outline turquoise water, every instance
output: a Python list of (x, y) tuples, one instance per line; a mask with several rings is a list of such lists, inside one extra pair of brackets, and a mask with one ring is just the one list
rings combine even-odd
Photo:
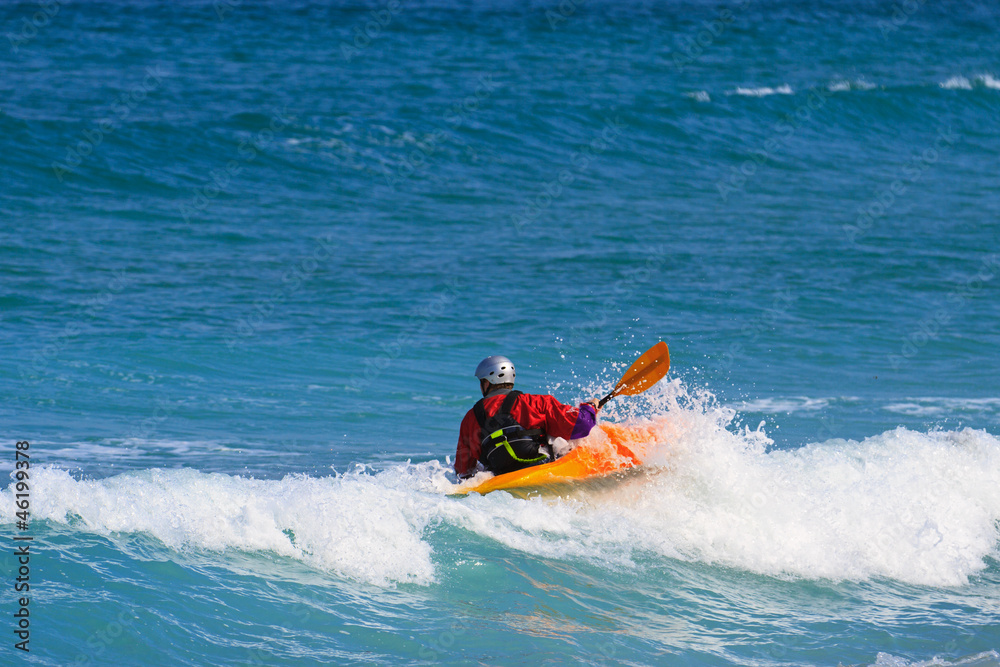
[[(13, 472), (16, 440), (31, 441), (31, 529), (18, 531), (12, 478), (0, 510), (5, 529), (3, 615), (15, 613), (13, 536), (32, 535), (30, 655), (17, 651), (8, 625), (1, 660), (44, 664), (485, 664), (994, 665), (1000, 663), (1000, 191), (995, 164), (1000, 148), (1000, 8), (988, 2), (536, 2), (313, 4), (220, 2), (4, 3), (0, 67), (0, 424), (6, 439), (0, 467)], [(450, 497), (457, 424), (476, 398), (475, 364), (495, 352), (515, 359), (520, 388), (576, 402), (605, 392), (637, 355), (661, 338), (670, 345), (673, 366), (666, 380), (642, 397), (615, 399), (603, 419), (650, 423), (658, 434), (649, 463), (631, 474), (547, 496)]]

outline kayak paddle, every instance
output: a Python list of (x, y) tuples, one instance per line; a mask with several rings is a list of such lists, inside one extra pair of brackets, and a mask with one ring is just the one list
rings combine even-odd
[(642, 354), (628, 369), (611, 392), (599, 401), (599, 407), (603, 407), (609, 400), (618, 395), (637, 395), (650, 388), (666, 375), (668, 371), (670, 362), (668, 348), (665, 342), (661, 341)]

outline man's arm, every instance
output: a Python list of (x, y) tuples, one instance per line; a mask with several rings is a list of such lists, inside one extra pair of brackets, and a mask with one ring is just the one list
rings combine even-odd
[(526, 414), (518, 415), (519, 421), (522, 417), (526, 420), (519, 422), (526, 428), (544, 428), (548, 436), (561, 438), (569, 440), (586, 437), (597, 423), (597, 406), (592, 402), (584, 403), (577, 407), (566, 405), (549, 395), (531, 395), (525, 403)]
[(479, 425), (471, 409), (462, 421), (455, 457), (454, 468), (459, 477), (464, 479), (473, 475), (477, 472), (477, 466), (481, 445), (479, 438)]
[(597, 423), (597, 418), (598, 406), (593, 402), (588, 402), (580, 405), (578, 409), (578, 415), (573, 427), (571, 435), (569, 439), (576, 439), (586, 437)]

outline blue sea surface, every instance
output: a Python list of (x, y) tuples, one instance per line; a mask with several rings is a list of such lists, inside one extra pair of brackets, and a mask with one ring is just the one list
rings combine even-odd
[[(1000, 665), (1000, 4), (984, 1), (627, 0), (318, 2), (2, 2), (0, 10), (0, 467), (4, 472), (0, 663), (49, 665), (380, 664)], [(554, 493), (458, 497), (452, 465), (460, 420), (479, 395), (473, 368), (490, 353), (514, 359), (520, 389), (576, 402), (605, 394), (637, 356), (661, 339), (671, 347), (669, 376), (643, 396), (615, 398), (601, 419), (649, 428), (649, 457), (640, 469)], [(15, 536), (31, 536), (30, 653), (15, 648)], [(18, 527), (16, 441), (30, 441), (30, 522)]]

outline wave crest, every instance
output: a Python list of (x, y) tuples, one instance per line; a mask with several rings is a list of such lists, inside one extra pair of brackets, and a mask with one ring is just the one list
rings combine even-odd
[[(997, 554), (1000, 525), (1000, 439), (982, 430), (916, 432), (901, 427), (858, 442), (839, 439), (776, 451), (762, 425), (755, 429), (732, 427), (738, 411), (718, 403), (709, 391), (688, 391), (677, 379), (608, 411), (650, 433), (644, 466), (607, 480), (560, 490), (560, 494), (519, 498), (504, 492), (461, 498), (447, 496), (455, 487), (451, 473), (439, 462), (396, 464), (378, 472), (363, 468), (344, 474), (319, 478), (297, 475), (278, 480), (261, 480), (188, 470), (146, 470), (98, 480), (75, 480), (64, 469), (44, 468), (32, 472), (32, 516), (96, 534), (147, 533), (171, 549), (237, 550), (275, 553), (342, 576), (382, 586), (403, 582), (429, 586), (436, 578), (435, 552), (451, 553), (461, 531), (534, 556), (581, 559), (613, 568), (661, 567), (664, 559), (713, 563), (777, 577), (844, 580), (889, 578), (908, 583), (937, 586), (963, 585)], [(0, 522), (14, 523), (14, 502), (0, 504)]]

